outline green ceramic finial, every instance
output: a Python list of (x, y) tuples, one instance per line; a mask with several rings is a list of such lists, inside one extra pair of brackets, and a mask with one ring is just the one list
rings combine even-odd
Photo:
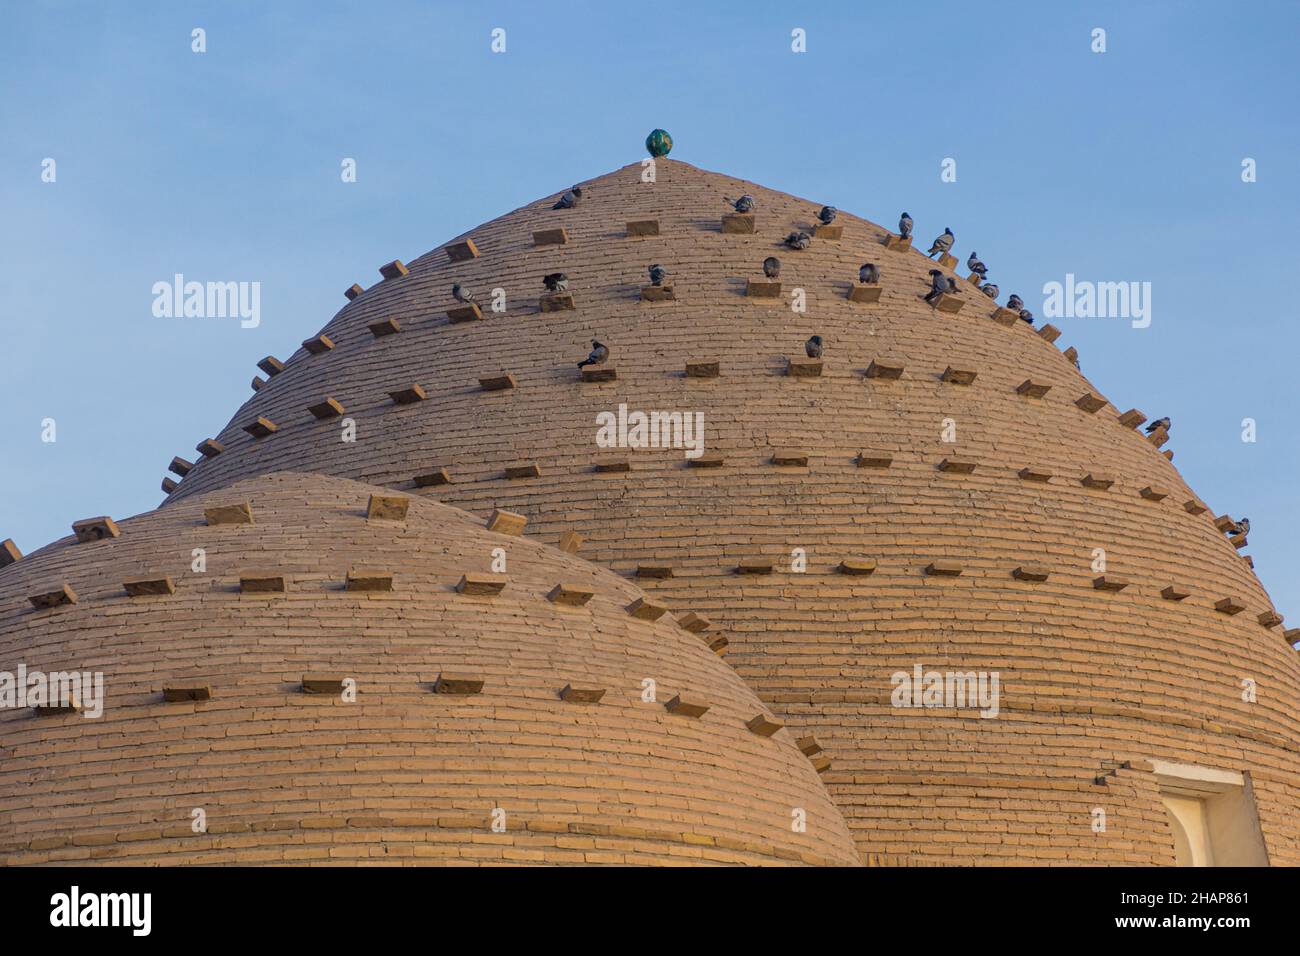
[(672, 139), (668, 132), (662, 129), (656, 129), (648, 135), (645, 144), (646, 148), (650, 155), (655, 158), (667, 156), (673, 145)]

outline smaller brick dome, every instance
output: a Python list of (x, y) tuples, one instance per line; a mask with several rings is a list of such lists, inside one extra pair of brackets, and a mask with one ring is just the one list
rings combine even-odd
[[(248, 480), (121, 522), (117, 535), (81, 544), (70, 536), (0, 571), (0, 670), (104, 672), (103, 715), (1, 709), (0, 854), (14, 863), (101, 862), (141, 864), (378, 861), (397, 863), (858, 863), (858, 854), (844, 822), (789, 730), (746, 724), (769, 711), (698, 635), (633, 603), (645, 597), (634, 585), (569, 553), (485, 528), (482, 520), (431, 500), (399, 496), (405, 516), (369, 516), (369, 497), (394, 493), (342, 479), (283, 472)], [(40, 610), (28, 599), (66, 586), (76, 601)], [(204, 518), (207, 509), (246, 502), (253, 523), (229, 522), (238, 512)], [(508, 555), (506, 573), (493, 579), (490, 565), (498, 547)], [(656, 702), (642, 700), (646, 680), (656, 683)], [(203, 810), (207, 832), (194, 832), (195, 810)], [(206, 570), (194, 571), (195, 549), (202, 549)], [(339, 690), (356, 681), (355, 701)]]

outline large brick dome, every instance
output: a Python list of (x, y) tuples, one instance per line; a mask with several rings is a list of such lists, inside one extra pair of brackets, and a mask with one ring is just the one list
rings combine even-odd
[[(485, 529), (482, 521), (434, 501), (412, 500), (405, 516), (368, 517), (369, 495), (383, 490), (335, 478), (282, 473), (250, 479), (121, 523), (119, 536), (86, 544), (66, 538), (0, 572), (0, 666), (49, 673), (71, 670), (104, 672), (105, 702), (100, 718), (72, 712), (0, 711), (0, 857), (14, 862), (219, 863), (329, 862), (482, 863), (856, 863), (855, 845), (809, 759), (735, 674), (701, 640), (612, 573), (538, 542)], [(76, 603), (34, 610), (27, 597), (69, 585)], [(491, 573), (495, 548), (506, 550), (506, 572)], [(195, 809), (206, 817), (206, 832), (193, 832)], [(195, 548), (204, 550), (206, 569), (194, 571)], [(346, 679), (355, 680), (355, 700), (345, 700)], [(655, 700), (643, 700), (647, 679), (655, 683)]]
[[(736, 674), (799, 736), (816, 736), (832, 764), (821, 777), (870, 863), (1172, 863), (1184, 855), (1176, 801), (1230, 791), (1243, 799), (1231, 822), (1254, 835), (1250, 861), (1300, 863), (1299, 667), (1262, 585), (1161, 450), (1120, 413), (1141, 396), (1109, 404), (1053, 344), (1053, 331), (994, 321), (995, 304), (961, 278), (957, 313), (934, 310), (923, 299), (934, 263), (915, 251), (886, 248), (886, 229), (844, 213), (803, 252), (780, 245), (791, 229), (811, 229), (820, 205), (662, 158), (650, 183), (638, 163), (586, 183), (577, 208), (553, 211), (554, 196), (501, 217), (415, 260), (354, 297), (319, 334), (258, 389), (174, 491), (162, 515), (250, 476), (283, 468), (340, 476), (438, 499), (484, 516), (496, 506), (527, 515), (529, 535), (551, 544), (571, 530), (583, 534), (582, 556), (629, 578), (677, 612), (705, 615)], [(626, 411), (703, 413), (705, 454), (689, 461), (680, 449), (599, 447), (598, 415)], [(895, 687), (917, 671), (998, 678), (996, 715), (960, 706), (914, 706)], [(723, 197), (755, 196), (754, 232), (722, 230)], [(597, 338), (612, 350), (604, 381), (582, 381), (575, 366)], [(767, 255), (783, 260), (779, 298), (746, 295)], [(565, 272), (574, 307), (541, 310), (542, 275)], [(879, 302), (849, 299), (863, 261), (881, 266)], [(478, 294), (481, 319), (451, 322), (453, 280)], [(666, 267), (674, 298), (641, 294), (650, 263)], [(812, 333), (826, 341), (821, 371), (795, 363)], [(801, 290), (807, 311), (790, 307)]]

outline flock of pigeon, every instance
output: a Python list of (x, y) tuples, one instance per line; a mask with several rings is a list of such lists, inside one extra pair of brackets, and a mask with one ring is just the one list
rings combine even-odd
[[(967, 266), (979, 280), (978, 290), (995, 301), (1000, 291), (996, 284), (986, 282), (988, 267), (973, 250), (967, 260)], [(936, 268), (929, 271), (932, 290), (923, 298), (932, 305), (942, 294), (957, 292), (957, 281)], [(946, 226), (944, 232), (933, 241), (927, 253), (930, 258), (950, 253), (956, 235)], [(577, 363), (579, 368), (606, 363), (610, 354), (609, 347), (592, 339), (592, 349), (587, 358)], [(546, 292), (552, 294), (567, 291), (568, 277), (562, 271), (542, 276)], [(797, 251), (809, 249), (813, 237), (805, 231), (793, 231), (785, 237), (784, 246)], [(552, 208), (556, 210), (571, 209), (580, 203), (584, 191), (576, 185), (565, 192)], [(1006, 308), (1017, 313), (1020, 319), (1032, 325), (1035, 318), (1016, 293), (1008, 297)], [(880, 270), (876, 263), (867, 262), (860, 267), (858, 277), (861, 284), (879, 284)], [(753, 196), (746, 194), (735, 200), (723, 198), (739, 213), (752, 213), (756, 204)], [(768, 256), (762, 263), (763, 275), (769, 279), (780, 278), (781, 262), (776, 256)], [(823, 338), (814, 334), (804, 344), (808, 358), (819, 359), (823, 356)], [(663, 285), (668, 273), (661, 264), (648, 266), (650, 282), (655, 287)], [(463, 304), (473, 303), (476, 299), (456, 281), (451, 289), (454, 300)], [(900, 239), (910, 239), (913, 228), (913, 218), (904, 211), (899, 220)], [(834, 206), (823, 206), (816, 216), (823, 225), (834, 223), (838, 213)], [(1229, 535), (1245, 535), (1250, 529), (1249, 519), (1244, 517), (1224, 530)], [(1162, 428), (1167, 432), (1171, 427), (1171, 418), (1162, 416), (1145, 426), (1148, 435)]]

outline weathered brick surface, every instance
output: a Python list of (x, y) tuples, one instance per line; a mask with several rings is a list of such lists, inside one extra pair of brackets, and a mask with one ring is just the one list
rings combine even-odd
[[(706, 616), (730, 642), (727, 660), (794, 735), (815, 734), (833, 763), (822, 777), (869, 860), (878, 863), (1170, 863), (1173, 843), (1151, 779), (1094, 780), (1118, 760), (1143, 756), (1250, 772), (1272, 863), (1300, 863), (1297, 655), (1256, 617), (1272, 607), (1266, 592), (1206, 513), (1192, 514), (1180, 504), (1198, 497), (1161, 453), (1117, 418), (1141, 393), (1085, 410), (1075, 400), (1099, 392), (1053, 345), (1023, 323), (993, 322), (993, 302), (962, 286), (960, 313), (940, 314), (922, 302), (932, 260), (883, 248), (884, 229), (842, 211), (843, 237), (797, 253), (779, 246), (787, 231), (810, 225), (819, 205), (669, 160), (659, 160), (656, 184), (641, 183), (639, 163), (586, 183), (581, 206), (558, 213), (543, 199), (471, 231), (479, 257), (451, 263), (443, 246), (410, 262), (410, 275), (374, 285), (323, 327), (337, 347), (317, 356), (301, 350), (220, 431), (223, 454), (201, 459), (181, 482), (163, 513), (199, 494), (279, 467), (326, 473), (430, 496), (485, 516), (496, 506), (528, 516), (527, 535), (552, 543), (572, 529), (583, 534), (581, 556), (631, 578), (638, 566), (671, 568), (671, 576), (637, 578), (656, 603)], [(623, 402), (637, 410), (703, 411), (711, 468), (686, 468), (680, 450), (597, 450), (595, 416)], [(889, 707), (890, 674), (921, 662), (927, 669), (1000, 672), (1004, 700), (998, 719)], [(617, 381), (581, 384), (575, 366), (596, 337), (609, 346)], [(756, 196), (754, 235), (721, 232), (722, 196)], [(782, 299), (750, 299), (744, 288), (767, 254), (782, 258)], [(335, 396), (358, 425), (356, 443), (339, 442), (339, 421), (317, 422), (304, 409), (323, 395)], [(787, 377), (787, 361), (813, 332), (826, 339), (821, 377)], [(576, 309), (540, 313), (541, 275), (565, 271)], [(445, 316), (456, 279), (479, 295), (484, 321), (450, 324)], [(864, 260), (881, 265), (880, 302), (856, 304), (845, 296)], [(674, 302), (641, 302), (647, 264), (665, 265), (676, 293)], [(1093, 549), (1106, 549), (1107, 575), (1130, 582), (1121, 593), (1094, 589)], [(770, 465), (773, 448), (798, 448), (810, 461), (799, 473)], [(387, 394), (415, 381), (429, 400), (398, 408)], [(477, 379), (508, 368), (518, 387), (484, 393)], [(262, 415), (280, 425), (276, 434), (253, 440), (240, 426)], [(367, 326), (390, 315), (401, 322), (402, 334), (375, 340)], [(571, 833), (572, 863), (608, 852)], [(565, 227), (566, 245), (535, 247), (534, 230)], [(451, 483), (414, 490), (413, 477), (446, 467)], [(771, 558), (774, 574), (735, 575), (739, 561)], [(658, 236), (627, 238), (625, 222), (658, 219)], [(898, 380), (864, 377), (876, 359), (904, 367)], [(878, 561), (870, 576), (837, 573), (844, 559)], [(1213, 609), (1225, 594), (1240, 598), (1248, 612), (1229, 617)], [(506, 467), (533, 461), (540, 477), (507, 480)], [(948, 366), (977, 373), (966, 387), (940, 380)], [(629, 472), (596, 472), (594, 461), (626, 456)], [(931, 562), (959, 564), (960, 577), (925, 576)], [(944, 458), (978, 464), (970, 475), (938, 470)], [(687, 377), (683, 368), (717, 361), (718, 377)], [(1051, 389), (1032, 401), (1015, 392), (1028, 379)], [(1091, 833), (1091, 809), (1107, 809), (1108, 832)], [(1046, 582), (1013, 578), (1017, 566), (1047, 571)], [(508, 311), (487, 309), (492, 288), (506, 290)], [(789, 571), (792, 549), (806, 549), (807, 573)], [(1191, 592), (1179, 603), (1160, 596), (1173, 580)], [(1080, 483), (1091, 472), (1115, 479), (1106, 491)], [(791, 312), (788, 294), (805, 290), (808, 313)], [(1242, 678), (1257, 682), (1257, 703), (1241, 701)], [(1045, 482), (1020, 479), (1026, 464), (1051, 475)], [(858, 468), (864, 449), (889, 467)], [(956, 424), (958, 442), (941, 440), (946, 418)], [(1169, 491), (1160, 502), (1139, 495), (1153, 485)]]
[[(101, 670), (106, 678), (104, 717), (34, 717), (30, 709), (0, 711), (0, 858), (9, 862), (200, 863), (857, 863), (857, 851), (841, 816), (789, 731), (758, 738), (746, 725), (763, 706), (730, 668), (669, 617), (651, 622), (626, 613), (643, 592), (606, 570), (527, 538), (488, 533), (481, 520), (435, 502), (415, 498), (403, 522), (366, 519), (367, 498), (379, 489), (335, 478), (282, 473), (248, 480), (121, 523), (121, 537), (86, 545), (67, 537), (8, 567), (0, 577), (0, 670)], [(507, 585), (496, 597), (470, 597), (454, 590), (462, 572), (488, 570), (496, 547), (508, 551)], [(26, 592), (48, 580), (68, 580), (80, 594), (79, 604), (48, 611), (31, 610)], [(356, 703), (299, 690), (305, 673), (352, 677), (359, 685)], [(285, 575), (285, 593), (240, 594), (238, 576), (250, 564)], [(203, 508), (235, 498), (252, 502), (252, 525), (206, 525)], [(359, 564), (393, 574), (392, 591), (349, 592), (346, 575)], [(132, 598), (121, 581), (159, 572), (173, 577), (175, 594)], [(560, 607), (546, 599), (557, 578), (594, 592), (582, 607)], [(476, 675), (482, 692), (458, 697), (431, 692), (445, 673)], [(709, 712), (690, 721), (668, 714), (663, 703), (678, 694), (709, 701)], [(164, 687), (197, 684), (212, 687), (208, 702), (165, 703)], [(559, 694), (569, 684), (606, 690), (598, 704), (567, 702)], [(194, 807), (207, 811), (207, 833), (190, 830)], [(192, 549), (207, 549), (207, 572), (192, 571)], [(505, 810), (505, 833), (492, 833), (492, 810)], [(646, 677), (657, 683), (657, 702), (641, 700)], [(806, 833), (791, 828), (795, 808), (807, 812)]]

